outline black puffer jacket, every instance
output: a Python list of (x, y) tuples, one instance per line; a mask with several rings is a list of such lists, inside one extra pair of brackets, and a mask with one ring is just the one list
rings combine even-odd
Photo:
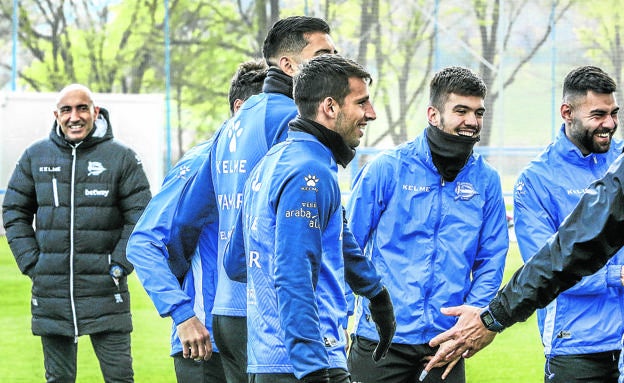
[[(35, 335), (53, 335), (76, 336), (108, 331), (128, 332), (132, 330), (129, 295), (126, 277), (122, 277), (117, 287), (109, 273), (110, 263), (122, 265), (127, 275), (134, 269), (125, 256), (127, 239), (151, 196), (148, 181), (140, 161), (134, 151), (114, 140), (107, 111), (100, 108), (100, 115), (90, 135), (80, 144), (71, 144), (65, 140), (56, 122), (48, 138), (34, 143), (23, 153), (9, 182), (3, 204), (3, 218), (7, 238), (20, 270), (32, 279), (32, 330)], [(32, 225), (35, 216), (35, 230)]]
[(583, 277), (594, 273), (603, 266), (624, 244), (624, 153), (612, 165), (606, 175), (589, 186), (576, 207), (560, 226), (558, 232), (521, 268), (517, 271), (509, 282), (490, 303), (490, 307), (496, 319), (507, 327), (518, 321), (524, 321), (538, 308), (543, 308), (562, 292), (575, 284)]

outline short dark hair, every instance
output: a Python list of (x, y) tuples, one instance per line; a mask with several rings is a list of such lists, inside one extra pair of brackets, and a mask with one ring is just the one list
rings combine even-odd
[(616, 83), (609, 75), (600, 68), (593, 66), (582, 66), (574, 69), (567, 74), (564, 80), (563, 91), (563, 101), (567, 103), (573, 103), (579, 97), (586, 96), (588, 91), (592, 91), (601, 94), (610, 94), (616, 92)]
[(484, 99), (487, 93), (487, 87), (484, 82), (479, 76), (469, 69), (463, 67), (451, 66), (443, 69), (436, 73), (430, 83), (430, 105), (443, 112), (444, 105), (451, 93), (463, 96), (476, 96)]
[(322, 32), (330, 35), (330, 27), (324, 20), (319, 18), (306, 16), (292, 16), (277, 21), (269, 31), (264, 41), (262, 52), (267, 65), (278, 65), (271, 60), (286, 53), (300, 53), (308, 43), (305, 34), (313, 32)]
[(267, 74), (267, 66), (263, 60), (250, 60), (240, 64), (236, 72), (232, 78), (228, 95), (230, 111), (232, 114), (234, 111), (234, 103), (236, 99), (245, 100), (251, 96), (262, 92), (262, 86)]
[(340, 105), (342, 105), (346, 96), (350, 93), (349, 78), (361, 78), (371, 84), (372, 78), (369, 72), (356, 62), (350, 59), (334, 54), (324, 54), (313, 58), (302, 64), (300, 72), (295, 75), (293, 79), (294, 84), (293, 97), (301, 117), (313, 119), (316, 115), (319, 104), (327, 97), (332, 97)]

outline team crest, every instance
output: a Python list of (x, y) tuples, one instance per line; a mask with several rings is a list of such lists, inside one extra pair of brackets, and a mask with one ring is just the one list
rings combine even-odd
[(88, 164), (88, 176), (97, 176), (107, 170), (102, 164), (101, 162), (93, 162), (89, 161)]
[(479, 194), (471, 183), (465, 182), (458, 182), (455, 188), (455, 194), (456, 192), (455, 200), (460, 200), (467, 201), (473, 198), (474, 196)]

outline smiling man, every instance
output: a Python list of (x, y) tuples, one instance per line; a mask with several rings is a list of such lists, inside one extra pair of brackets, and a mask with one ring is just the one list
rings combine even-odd
[[(288, 122), (297, 116), (297, 108), (293, 99), (293, 77), (299, 70), (302, 63), (316, 56), (336, 52), (329, 25), (320, 18), (305, 16), (291, 16), (277, 21), (268, 32), (263, 45), (263, 56), (269, 67), (261, 93), (250, 98), (224, 128), (223, 133), (216, 138), (208, 160), (199, 169), (197, 175), (181, 195), (173, 222), (172, 243), (170, 247), (186, 248), (188, 253), (194, 252), (205, 219), (216, 220), (218, 227), (218, 269), (217, 286), (213, 311), (213, 325), (215, 342), (220, 351), (228, 383), (247, 383), (248, 379), (245, 369), (247, 365), (247, 296), (245, 284), (228, 279), (221, 265), (226, 245), (242, 203), (243, 187), (253, 168), (272, 146), (285, 140), (288, 132)], [(208, 188), (214, 190), (214, 198), (206, 198)]]
[(3, 219), (7, 239), (20, 271), (31, 279), (32, 333), (41, 338), (47, 382), (76, 382), (78, 337), (88, 335), (100, 365), (104, 382), (134, 382), (131, 349), (132, 321), (127, 276), (134, 268), (126, 258), (126, 246), (128, 238), (151, 196), (148, 181), (139, 158), (134, 151), (114, 139), (108, 112), (94, 103), (92, 92), (84, 85), (72, 84), (60, 90), (54, 114), (55, 121), (48, 137), (31, 144), (21, 156), (10, 179), (3, 203)]
[[(473, 153), (473, 146), (478, 142), (483, 120), (486, 89), (484, 82), (470, 70), (459, 67), (448, 67), (437, 73), (430, 83), (430, 104), (427, 109), (428, 128), (414, 140), (382, 154), (362, 169), (356, 178), (347, 208), (349, 225), (359, 245), (372, 260), (391, 294), (397, 321), (396, 334), (386, 358), (375, 364), (370, 363), (370, 351), (379, 339), (364, 297), (356, 314), (355, 339), (348, 359), (354, 382), (408, 383), (420, 376), (427, 359), (436, 352), (427, 343), (436, 335), (454, 325), (453, 319), (440, 314), (440, 308), (456, 303), (475, 302), (487, 303), (496, 293), (501, 282), (508, 243), (506, 216), (499, 175), (483, 158)], [(438, 382), (450, 371), (446, 382), (465, 382), (464, 360), (455, 359), (445, 366), (446, 362), (440, 363), (431, 372), (426, 382)]]
[(247, 282), (248, 343), (250, 383), (350, 383), (346, 359), (347, 340), (343, 329), (348, 309), (345, 287), (348, 283), (355, 293), (371, 298), (373, 317), (383, 339), (366, 356), (369, 363), (382, 357), (390, 344), (394, 327), (394, 317), (390, 298), (371, 262), (365, 257), (344, 225), (344, 217), (337, 175), (338, 165), (345, 167), (353, 158), (366, 124), (377, 117), (369, 97), (370, 74), (357, 63), (337, 55), (322, 55), (304, 63), (294, 80), (294, 99), (300, 114), (290, 122), (287, 140), (274, 146), (261, 160), (251, 173), (244, 189), (243, 206), (224, 257), (225, 267), (229, 277)]
[[(565, 77), (560, 112), (563, 122), (557, 138), (522, 171), (515, 185), (514, 198), (514, 210), (515, 230), (521, 254), (526, 263), (557, 230), (563, 220), (574, 208), (589, 185), (604, 174), (622, 151), (622, 141), (611, 139), (618, 126), (618, 106), (615, 95), (616, 82), (598, 67), (584, 66), (573, 70)], [(579, 284), (563, 293), (545, 308), (537, 311), (538, 324), (546, 360), (544, 371), (544, 382), (618, 382), (618, 359), (621, 347), (620, 339), (624, 329), (622, 322), (622, 294), (621, 271), (624, 264), (624, 251), (620, 251), (608, 264), (596, 273), (583, 279)]]

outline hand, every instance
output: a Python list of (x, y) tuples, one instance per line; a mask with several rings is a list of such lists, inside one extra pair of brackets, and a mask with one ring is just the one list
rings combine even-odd
[(378, 294), (370, 299), (369, 307), (372, 320), (374, 321), (379, 337), (379, 342), (372, 355), (374, 361), (376, 362), (385, 357), (391, 344), (391, 342), (396, 330), (396, 322), (393, 309), (393, 305), (388, 291), (384, 286), (382, 291)]
[(497, 333), (487, 330), (481, 321), (480, 314), (482, 309), (474, 306), (463, 305), (449, 308), (442, 308), (441, 312), (446, 315), (459, 316), (458, 321), (452, 328), (433, 338), (428, 344), (432, 347), (436, 347), (440, 346), (437, 352), (425, 367), (425, 371), (429, 371), (443, 360), (449, 361), (461, 357), (467, 358), (472, 356), (492, 342)]
[(210, 334), (202, 322), (195, 316), (177, 325), (177, 332), (183, 348), (183, 358), (192, 358), (198, 361), (201, 360), (210, 360), (212, 353), (212, 348)]
[[(440, 368), (446, 366), (445, 370), (440, 379), (446, 379), (456, 364), (460, 361), (461, 358), (458, 354), (456, 357), (450, 360), (443, 359), (439, 361), (432, 366), (430, 366), (431, 369), (436, 368)], [(422, 360), (425, 362), (425, 366), (427, 366), (427, 363), (435, 357), (432, 355), (424, 357)], [(443, 343), (440, 347), (444, 347)]]
[(330, 383), (330, 380), (329, 373), (328, 369), (322, 369), (313, 372), (304, 376), (303, 376), (301, 380), (305, 383)]
[(126, 275), (125, 271), (122, 266), (119, 265), (115, 263), (111, 263), (109, 269), (109, 275), (113, 278), (120, 278)]

